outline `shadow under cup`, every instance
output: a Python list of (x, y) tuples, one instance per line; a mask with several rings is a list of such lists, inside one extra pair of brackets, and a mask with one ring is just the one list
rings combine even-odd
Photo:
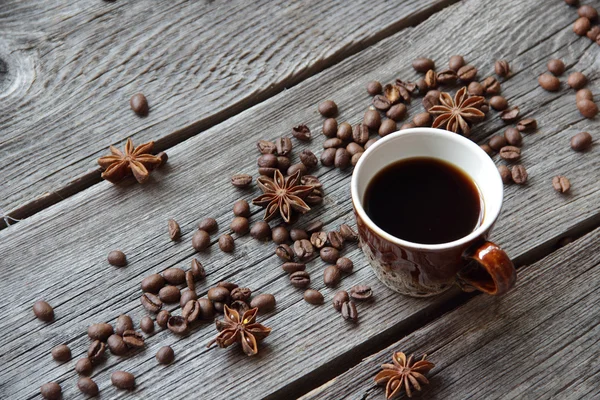
[[(486, 241), (488, 235), (501, 210), (503, 195), (503, 185), (495, 164), (481, 148), (470, 140), (454, 133), (434, 128), (413, 128), (393, 133), (379, 140), (365, 152), (354, 169), (351, 187), (352, 198), (360, 239), (360, 245), (379, 279), (390, 288), (402, 294), (420, 297), (431, 296), (442, 292), (458, 282), (466, 290), (478, 289), (491, 294), (501, 294), (514, 285), (514, 267), (504, 252), (494, 244)], [(478, 227), (468, 235), (452, 242), (436, 244), (424, 244), (414, 243), (392, 236), (374, 224), (363, 208), (363, 200), (369, 183), (377, 173), (394, 162), (413, 157), (432, 157), (448, 162), (458, 167), (470, 177), (478, 187), (483, 206), (483, 216)]]

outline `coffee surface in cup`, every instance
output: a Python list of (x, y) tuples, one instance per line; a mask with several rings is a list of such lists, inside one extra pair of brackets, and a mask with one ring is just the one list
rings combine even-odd
[(398, 161), (385, 167), (374, 176), (369, 183), (365, 192), (363, 204), (367, 214), (375, 224), (388, 233), (398, 238), (419, 244), (437, 244), (450, 242), (462, 238), (475, 230), (481, 222), (484, 209), (479, 189), (470, 176), (454, 165), (436, 158), (426, 157), (416, 157)]

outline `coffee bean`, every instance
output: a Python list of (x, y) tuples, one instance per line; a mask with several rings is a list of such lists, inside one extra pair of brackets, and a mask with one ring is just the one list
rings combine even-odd
[(367, 110), (364, 115), (363, 122), (363, 124), (367, 126), (370, 129), (375, 131), (378, 130), (381, 123), (381, 117), (378, 111), (374, 110)]
[(268, 240), (271, 236), (271, 229), (267, 222), (263, 221), (256, 221), (252, 226), (250, 231), (250, 235), (254, 238), (258, 240), (264, 241)]
[(159, 297), (162, 302), (167, 303), (174, 303), (179, 302), (181, 293), (179, 289), (175, 286), (169, 285), (164, 286), (159, 292)]
[(329, 242), (330, 246), (340, 250), (343, 248), (344, 240), (340, 233), (336, 231), (331, 231), (327, 233), (328, 244)]
[(177, 285), (181, 284), (185, 282), (185, 272), (183, 269), (179, 268), (166, 268), (162, 273), (163, 276), (167, 282), (173, 285)]
[(359, 153), (364, 152), (364, 148), (360, 145), (354, 142), (350, 142), (346, 147), (347, 152), (352, 156), (355, 154)]
[(115, 266), (119, 267), (123, 267), (127, 265), (127, 262), (125, 254), (122, 251), (118, 250), (112, 250), (108, 255), (108, 260), (109, 264)]
[(594, 102), (589, 100), (584, 99), (583, 100), (579, 100), (576, 104), (578, 109), (583, 116), (590, 119), (595, 117), (598, 113), (598, 107)]
[(386, 96), (382, 95), (377, 95), (373, 97), (372, 102), (373, 107), (374, 107), (378, 110), (385, 112), (386, 111), (390, 108), (392, 104), (388, 98)]
[(82, 377), (78, 379), (77, 385), (80, 391), (84, 394), (88, 396), (96, 396), (99, 394), (99, 390), (97, 385), (91, 378), (87, 377)]
[(499, 165), (498, 167), (498, 171), (500, 175), (503, 182), (503, 183), (507, 184), (511, 182), (512, 178), (510, 170), (504, 165)]
[(565, 3), (571, 6), (577, 6), (579, 4), (579, 0), (565, 0)]
[[(109, 349), (111, 353), (118, 356), (126, 354), (128, 352), (128, 348), (125, 342), (121, 336), (114, 334), (107, 339), (107, 344)], [(88, 357), (90, 357), (89, 354), (88, 352)]]
[[(306, 239), (302, 239), (294, 242), (293, 251), (300, 261), (305, 261), (311, 259), (314, 255), (314, 249), (310, 241)], [(292, 259), (288, 259), (285, 261), (292, 261)]]
[(500, 118), (506, 122), (510, 122), (514, 121), (519, 117), (520, 111), (519, 107), (518, 106), (514, 106), (501, 112), (500, 117)]
[(186, 284), (188, 288), (190, 291), (194, 291), (195, 289), (195, 282), (196, 280), (192, 271), (190, 270), (185, 273), (186, 280)]
[(417, 126), (413, 123), (412, 122), (404, 124), (398, 129), (400, 130), (411, 129), (416, 127)]
[(549, 72), (556, 76), (559, 76), (563, 74), (565, 70), (565, 66), (563, 61), (559, 59), (551, 59), (547, 64), (547, 68)]
[(349, 296), (347, 292), (345, 291), (339, 291), (334, 295), (332, 303), (333, 303), (333, 307), (338, 311), (341, 311), (343, 303), (349, 302)]
[(223, 286), (215, 286), (217, 287), (210, 288), (207, 293), (207, 295), (208, 299), (214, 302), (227, 302), (230, 296), (230, 290)]
[(293, 260), (294, 258), (294, 253), (289, 245), (288, 245), (284, 243), (278, 245), (275, 250), (275, 254), (282, 260), (288, 262)]
[(313, 289), (307, 289), (304, 293), (303, 297), (306, 302), (313, 305), (319, 305), (323, 303), (324, 302), (324, 298), (322, 294), (317, 290)]
[(370, 81), (367, 85), (367, 91), (369, 94), (373, 96), (381, 93), (382, 91), (382, 86), (380, 82), (376, 81)]
[(343, 303), (342, 302), (341, 310), (342, 316), (345, 320), (349, 320), (355, 322), (358, 320), (358, 315), (355, 303), (352, 301), (347, 301)]
[(587, 132), (580, 132), (572, 137), (570, 141), (570, 145), (573, 150), (578, 151), (583, 151), (587, 149), (591, 146), (592, 142), (592, 136)]
[(82, 375), (86, 375), (88, 376), (92, 373), (93, 369), (93, 365), (90, 359), (86, 357), (78, 360), (75, 366), (75, 370), (78, 374)]
[(520, 120), (517, 125), (517, 130), (521, 132), (531, 132), (537, 129), (537, 122), (536, 120), (531, 118)]
[(514, 166), (513, 166), (511, 171), (512, 179), (514, 182), (520, 185), (525, 184), (527, 180), (528, 176), (526, 169), (521, 165), (516, 165)]
[(306, 231), (301, 229), (296, 228), (292, 228), (289, 232), (289, 238), (293, 241), (304, 239), (308, 239), (308, 235)]
[(209, 299), (205, 298), (201, 298), (196, 301), (200, 310), (199, 318), (202, 320), (209, 320), (213, 318), (215, 313), (214, 307), (212, 302)]
[(391, 133), (396, 132), (397, 128), (396, 122), (392, 119), (386, 119), (381, 124), (378, 132), (379, 136), (383, 137), (386, 136)]
[(494, 151), (488, 144), (483, 144), (479, 147), (484, 151), (491, 157), (493, 155)]
[(140, 329), (145, 333), (150, 334), (150, 333), (154, 332), (154, 324), (153, 320), (149, 317), (145, 316), (141, 319), (140, 324)]
[(264, 140), (259, 140), (257, 143), (257, 147), (260, 153), (263, 154), (274, 154), (276, 151), (276, 147), (274, 143), (270, 141)]
[(335, 167), (340, 169), (344, 169), (348, 167), (350, 163), (351, 156), (345, 148), (337, 148), (336, 151), (334, 159), (334, 165)]
[(463, 57), (459, 55), (455, 55), (450, 57), (449, 62), (449, 68), (454, 71), (456, 72), (462, 67), (465, 65), (465, 61)]
[(290, 274), (299, 271), (304, 271), (306, 267), (305, 264), (301, 263), (293, 262), (287, 262), (282, 265), (282, 268), (286, 273)]
[(258, 167), (267, 168), (276, 168), (278, 164), (278, 159), (276, 158), (278, 157), (273, 154), (263, 154), (257, 159), (257, 163)]
[(202, 251), (208, 248), (210, 244), (210, 237), (208, 233), (203, 230), (199, 230), (194, 233), (194, 234), (192, 238), (192, 247), (197, 251)]
[(368, 300), (372, 298), (373, 295), (371, 287), (367, 285), (356, 285), (351, 288), (349, 292), (350, 297), (355, 300), (362, 301)]
[(115, 326), (115, 333), (118, 335), (123, 335), (123, 334), (126, 330), (130, 330), (134, 329), (133, 321), (132, 320), (130, 316), (123, 314), (122, 314), (118, 316)]
[(158, 351), (155, 356), (158, 363), (163, 365), (167, 365), (173, 362), (174, 361), (175, 355), (173, 349), (169, 346), (162, 346)]
[(310, 129), (305, 125), (298, 125), (300, 126), (293, 127), (292, 130), (292, 135), (297, 139), (301, 141), (308, 141), (310, 140), (312, 135), (311, 134)]
[(191, 264), (191, 271), (193, 275), (195, 280), (197, 281), (201, 280), (205, 278), (206, 274), (205, 270), (201, 263), (196, 259), (192, 259)]
[(587, 78), (580, 72), (574, 72), (569, 75), (569, 76), (567, 80), (568, 85), (572, 88), (576, 90), (583, 88), (587, 83)]
[(352, 273), (353, 269), (353, 262), (348, 258), (344, 257), (340, 257), (336, 262), (336, 265), (340, 272), (348, 274)]
[(172, 332), (176, 334), (183, 334), (187, 333), (188, 329), (188, 324), (185, 318), (181, 316), (171, 316), (168, 320), (167, 324), (167, 328)]
[(432, 121), (431, 119), (431, 115), (427, 112), (422, 112), (424, 113), (419, 113), (414, 116), (413, 119), (413, 124), (418, 127), (423, 127), (430, 126)]
[(141, 283), (141, 287), (142, 291), (152, 293), (157, 293), (165, 284), (165, 279), (159, 274), (152, 274), (143, 279)]
[(333, 264), (336, 263), (336, 262), (340, 255), (338, 250), (332, 247), (323, 247), (320, 251), (320, 256), (321, 258), (324, 262)]
[(259, 166), (258, 171), (261, 176), (266, 176), (270, 178), (274, 178), (273, 177), (277, 168), (270, 168), (272, 167), (267, 168), (263, 167), (260, 167)]
[(496, 110), (499, 111), (505, 110), (508, 106), (508, 101), (502, 96), (493, 96), (489, 101), (490, 106)]
[(324, 247), (327, 243), (327, 235), (326, 233), (321, 231), (321, 232), (313, 232), (310, 238), (310, 241), (314, 248), (320, 249)]
[(588, 32), (591, 27), (591, 23), (589, 19), (585, 17), (579, 17), (575, 22), (573, 26), (573, 30), (576, 34), (580, 36), (584, 36)]
[(334, 148), (329, 148), (325, 150), (324, 150), (322, 154), (321, 155), (321, 163), (325, 166), (333, 166), (335, 158), (336, 149)]
[(520, 132), (515, 128), (510, 127), (505, 130), (504, 135), (505, 138), (508, 144), (514, 146), (520, 146), (522, 143), (522, 136)]
[(490, 76), (485, 79), (481, 83), (481, 85), (485, 91), (486, 94), (491, 96), (498, 95), (501, 91), (501, 87), (498, 81), (494, 77)]
[(521, 154), (520, 148), (519, 148), (515, 146), (504, 146), (499, 150), (499, 154), (502, 159), (509, 161), (515, 161), (519, 159)]
[[(447, 85), (451, 85), (455, 84), (458, 78), (458, 76), (456, 72), (450, 69), (445, 69), (438, 73), (437, 74), (437, 82), (438, 84)], [(473, 76), (477, 73), (476, 69), (474, 70), (475, 74)], [(467, 74), (467, 78), (471, 75)]]
[(474, 80), (476, 78), (477, 72), (477, 68), (471, 65), (464, 65), (457, 71), (451, 70), (455, 72), (456, 72), (457, 75), (459, 79), (465, 82), (469, 82)]
[(504, 60), (497, 60), (494, 67), (495, 68), (495, 72), (498, 76), (503, 77), (505, 77), (509, 75), (511, 71), (510, 70), (510, 66), (508, 62)]
[(239, 199), (234, 203), (233, 208), (233, 212), (235, 216), (242, 217), (249, 217), (251, 214), (249, 205), (247, 201), (243, 199)]
[(119, 389), (129, 390), (133, 390), (135, 387), (135, 379), (134, 375), (128, 372), (122, 371), (116, 371), (111, 374), (111, 381), (113, 385)]
[(589, 19), (590, 20), (596, 20), (598, 17), (598, 11), (593, 7), (589, 5), (582, 5), (582, 6), (578, 8), (578, 14), (580, 17), (584, 17)]
[(231, 181), (232, 185), (237, 187), (240, 188), (245, 188), (249, 186), (252, 182), (253, 179), (251, 175), (245, 174), (236, 174), (231, 177)]
[(350, 226), (346, 224), (341, 224), (339, 230), (342, 237), (345, 241), (356, 242), (358, 239), (358, 235)]
[(286, 137), (279, 137), (275, 142), (277, 150), (278, 155), (281, 156), (287, 156), (291, 153), (293, 146), (293, 145), (290, 138)]
[(307, 287), (310, 283), (310, 275), (305, 271), (298, 271), (291, 274), (290, 273), (289, 279), (291, 284), (295, 287), (299, 288), (303, 288)]
[(278, 156), (277, 159), (277, 169), (279, 169), (283, 174), (287, 173), (288, 170), (291, 165), (291, 162), (288, 156)]
[(181, 234), (181, 230), (179, 224), (174, 220), (169, 218), (168, 223), (168, 228), (169, 236), (171, 240), (176, 241), (180, 239)]
[(435, 64), (434, 61), (428, 58), (422, 57), (420, 57), (413, 60), (412, 65), (415, 70), (415, 71), (424, 73), (435, 68)]
[(341, 124), (338, 126), (337, 131), (331, 138), (336, 137), (340, 140), (344, 142), (352, 140), (352, 127), (349, 123), (345, 122)]
[(427, 71), (424, 79), (426, 84), (429, 89), (433, 89), (437, 88), (438, 84), (437, 79), (437, 75), (433, 69), (431, 69)]
[(600, 26), (596, 25), (595, 25), (591, 27), (591, 28), (586, 34), (586, 35), (590, 40), (595, 41), (596, 41), (596, 39), (600, 37)]
[(230, 225), (230, 229), (234, 232), (239, 235), (243, 235), (247, 233), (249, 230), (249, 222), (247, 218), (243, 217), (235, 217), (232, 221)]
[[(105, 343), (99, 340), (94, 340), (90, 345), (87, 352), (87, 356), (93, 364), (97, 362), (105, 355), (106, 347)], [(115, 336), (120, 337), (116, 335), (110, 335)]]
[(33, 309), (34, 314), (40, 321), (51, 322), (54, 318), (54, 312), (52, 307), (46, 302), (42, 300), (34, 302)]
[[(312, 221), (309, 225), (306, 226), (305, 231), (308, 233), (306, 234), (311, 234), (313, 233), (321, 230), (323, 226), (323, 222), (319, 220), (314, 220), (316, 221)], [(307, 237), (305, 237), (301, 239), (307, 239)]]
[(58, 400), (62, 398), (62, 390), (59, 384), (55, 382), (50, 382), (43, 384), (40, 388), (40, 393), (44, 399), (49, 400)]
[(325, 117), (335, 117), (338, 111), (338, 108), (335, 102), (331, 100), (327, 100), (323, 102), (318, 106), (318, 110), (321, 115)]
[(54, 360), (60, 362), (65, 362), (71, 360), (71, 353), (70, 349), (67, 345), (63, 344), (57, 346), (52, 349), (51, 354)]
[(181, 295), (179, 301), (181, 307), (183, 307), (191, 300), (195, 300), (197, 299), (197, 295), (195, 291), (193, 290), (188, 289), (181, 292)]
[(242, 288), (238, 287), (231, 291), (231, 299), (234, 300), (240, 300), (245, 302), (249, 300), (252, 294), (252, 291), (248, 288)]
[(114, 333), (112, 325), (105, 323), (97, 323), (89, 326), (87, 332), (90, 339), (95, 340), (106, 341), (110, 335)]
[(553, 188), (558, 192), (561, 193), (567, 193), (570, 189), (571, 186), (569, 181), (568, 178), (558, 175), (560, 176), (555, 176), (552, 181)]
[(398, 87), (392, 84), (388, 84), (384, 86), (383, 91), (384, 89), (384, 94), (390, 102), (392, 104), (394, 104), (401, 100), (401, 96), (400, 91)]
[(353, 130), (352, 135), (354, 142), (359, 143), (357, 144), (363, 145), (366, 143), (369, 138), (369, 131), (367, 126), (363, 124), (359, 124), (354, 126)]
[(132, 348), (140, 348), (144, 347), (144, 336), (134, 330), (128, 330), (123, 333), (123, 340), (127, 346), (127, 347)]
[(190, 300), (183, 306), (182, 311), (182, 317), (188, 322), (186, 323), (191, 323), (195, 321), (199, 318), (201, 310), (196, 299), (193, 300)]
[(156, 321), (158, 325), (162, 328), (166, 328), (167, 326), (168, 319), (171, 317), (170, 312), (166, 310), (162, 310), (157, 314)]
[(507, 146), (507, 141), (505, 137), (500, 135), (495, 135), (490, 138), (490, 139), (488, 143), (491, 148), (496, 151), (498, 151), (503, 147)]
[(576, 92), (576, 101), (585, 100), (593, 101), (593, 95), (591, 91), (589, 89), (585, 88), (583, 89), (581, 89)]
[(356, 166), (359, 160), (362, 156), (364, 153), (365, 152), (361, 152), (354, 154), (351, 159), (351, 164), (352, 166)]
[(307, 169), (311, 169), (317, 166), (318, 164), (318, 160), (314, 153), (308, 149), (306, 149), (301, 152), (299, 156), (302, 163)]
[(324, 149), (337, 148), (343, 146), (343, 143), (341, 139), (337, 138), (332, 138), (325, 140), (323, 143), (323, 147)]
[(341, 278), (341, 271), (334, 265), (330, 265), (325, 268), (323, 276), (323, 280), (325, 285), (329, 287), (335, 287), (339, 282)]
[(287, 172), (288, 177), (289, 176), (293, 175), (298, 171), (300, 171), (300, 175), (302, 176), (306, 174), (308, 171), (307, 167), (305, 165), (301, 163), (296, 163), (298, 164), (291, 165)]
[(130, 107), (137, 115), (141, 116), (145, 116), (148, 114), (149, 108), (147, 100), (143, 93), (137, 93), (130, 98)]

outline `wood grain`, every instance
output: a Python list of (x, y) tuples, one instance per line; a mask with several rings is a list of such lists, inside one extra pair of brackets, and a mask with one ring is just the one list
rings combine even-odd
[(420, 355), (425, 353), (436, 366), (429, 376), (430, 384), (424, 388), (420, 397), (430, 399), (459, 399), (479, 397), (493, 399), (547, 399), (552, 398), (571, 399), (594, 398), (600, 395), (600, 366), (597, 360), (598, 339), (600, 334), (600, 317), (595, 310), (600, 299), (600, 255), (596, 249), (600, 238), (600, 228), (519, 272), (520, 281), (514, 291), (502, 298), (493, 298), (480, 295), (461, 307), (366, 359), (355, 367), (303, 397), (303, 399), (385, 399), (383, 388), (374, 385), (373, 378), (382, 364), (390, 362), (392, 352), (401, 351)]
[[(76, 396), (74, 362), (58, 365), (48, 356), (52, 346), (68, 342), (76, 359), (87, 349), (86, 327), (92, 322), (114, 321), (121, 312), (130, 313), (137, 322), (144, 313), (139, 303), (141, 278), (174, 265), (186, 268), (194, 255), (189, 242), (199, 218), (215, 215), (224, 233), (232, 217), (230, 207), (240, 196), (250, 200), (258, 190), (240, 191), (228, 184), (231, 174), (256, 171), (254, 143), (260, 138), (274, 139), (304, 121), (318, 134), (321, 121), (315, 106), (324, 98), (333, 98), (341, 107), (340, 121), (358, 122), (371, 101), (363, 88), (370, 79), (417, 78), (409, 64), (416, 55), (432, 55), (440, 67), (452, 53), (461, 53), (487, 76), (496, 58), (507, 57), (516, 73), (502, 85), (508, 100), (539, 120), (539, 132), (525, 136), (523, 161), (530, 171), (530, 183), (524, 187), (507, 186), (505, 208), (492, 237), (517, 261), (584, 225), (598, 225), (600, 218), (598, 163), (600, 149), (596, 144), (586, 153), (574, 153), (567, 144), (571, 135), (582, 129), (593, 130), (598, 120), (583, 120), (575, 109), (573, 92), (566, 90), (550, 95), (537, 87), (536, 79), (549, 57), (563, 57), (567, 64), (588, 74), (593, 90), (597, 90), (597, 48), (571, 34), (571, 16), (564, 12), (563, 4), (511, 1), (501, 11), (492, 0), (465, 2), (448, 8), (418, 26), (394, 36), (279, 95), (244, 112), (169, 150), (170, 160), (165, 169), (156, 171), (147, 185), (100, 183), (0, 233), (0, 289), (3, 293), (0, 346), (0, 379), (3, 398), (20, 399), (34, 396), (42, 382), (59, 380), (67, 397)], [(276, 311), (259, 319), (274, 331), (263, 343), (259, 356), (249, 360), (237, 348), (205, 350), (204, 346), (216, 333), (212, 326), (201, 326), (187, 338), (177, 338), (164, 330), (148, 338), (147, 348), (136, 356), (122, 359), (111, 357), (95, 370), (94, 377), (106, 399), (122, 395), (109, 385), (110, 372), (122, 368), (134, 372), (139, 386), (133, 397), (152, 398), (192, 395), (205, 398), (217, 396), (289, 398), (309, 390), (322, 378), (348, 368), (348, 360), (368, 354), (440, 312), (459, 293), (454, 290), (434, 299), (411, 299), (394, 294), (378, 283), (360, 252), (351, 246), (345, 251), (355, 262), (355, 273), (345, 278), (339, 288), (348, 288), (357, 283), (371, 283), (377, 296), (372, 304), (359, 304), (360, 323), (350, 327), (329, 304), (335, 290), (324, 287), (321, 278), (324, 263), (311, 263), (312, 287), (322, 290), (327, 304), (318, 308), (304, 303), (300, 292), (290, 287), (270, 244), (259, 244), (247, 236), (236, 239), (236, 251), (225, 256), (214, 245), (208, 253), (199, 255), (210, 276), (197, 290), (200, 295), (221, 279), (235, 281), (260, 293), (274, 293), (279, 303)], [(352, 219), (348, 185), (351, 171), (339, 171), (321, 167), (317, 172), (325, 186), (324, 204), (299, 221), (300, 226), (317, 218), (324, 220), (328, 231)], [(57, 318), (50, 326), (37, 322), (30, 311), (33, 302), (43, 297), (55, 307)], [(164, 344), (172, 344), (178, 357), (174, 366), (158, 367), (154, 360), (155, 351)], [(551, 177), (560, 171), (573, 181), (573, 193), (567, 197), (556, 194), (551, 187)], [(475, 129), (474, 138), (481, 141), (504, 127), (495, 114)], [(106, 264), (106, 254), (116, 247), (125, 251), (131, 264), (118, 270)], [(180, 244), (168, 240), (166, 220), (174, 217), (181, 225), (184, 234)], [(296, 156), (307, 147), (319, 154), (322, 138), (318, 136), (309, 144), (294, 143)], [(459, 28), (475, 35), (472, 41), (458, 40), (454, 34)], [(411, 106), (411, 115), (421, 108), (416, 100)], [(255, 209), (254, 221), (260, 218), (261, 210)], [(525, 24), (523, 14), (531, 17)]]
[[(105, 153), (110, 144), (122, 144), (130, 136), (137, 143), (158, 139), (157, 148), (167, 148), (291, 86), (346, 57), (409, 25), (419, 22), (435, 11), (456, 0), (437, 0), (392, 2), (384, 1), (306, 1), (290, 4), (286, 1), (155, 1), (117, 2), (79, 0), (67, 2), (7, 0), (0, 3), (0, 203), (0, 207), (16, 218), (22, 218), (100, 181), (96, 159)], [(150, 104), (150, 114), (144, 118), (136, 117), (129, 107), (129, 98), (137, 92), (144, 92)]]

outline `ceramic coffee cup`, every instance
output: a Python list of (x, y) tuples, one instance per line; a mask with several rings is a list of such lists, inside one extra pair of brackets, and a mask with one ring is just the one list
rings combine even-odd
[[(351, 185), (352, 200), (362, 249), (379, 279), (393, 290), (409, 296), (424, 297), (435, 295), (457, 284), (464, 290), (469, 291), (476, 289), (492, 295), (499, 295), (508, 291), (516, 282), (516, 272), (512, 262), (505, 252), (494, 243), (486, 240), (500, 212), (503, 198), (503, 185), (496, 166), (487, 154), (476, 144), (463, 136), (443, 130), (430, 128), (413, 128), (392, 133), (374, 143), (362, 156), (354, 169)], [(373, 223), (365, 211), (363, 204), (364, 195), (370, 180), (385, 167), (397, 161), (415, 157), (433, 157), (450, 163), (462, 169), (478, 185), (484, 209), (482, 221), (475, 230), (466, 236), (448, 243), (432, 244), (420, 244), (407, 241), (389, 234)]]

